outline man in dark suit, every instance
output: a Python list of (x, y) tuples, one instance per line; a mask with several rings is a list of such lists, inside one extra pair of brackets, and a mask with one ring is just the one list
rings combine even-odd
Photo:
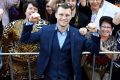
[(21, 42), (28, 43), (34, 43), (39, 42), (40, 44), (40, 52), (37, 63), (37, 75), (40, 76), (43, 74), (45, 75), (45, 80), (82, 80), (81, 73), (81, 64), (80, 60), (82, 52), (85, 48), (91, 52), (92, 53), (98, 53), (99, 51), (99, 37), (94, 34), (95, 32), (90, 35), (92, 35), (91, 40), (86, 39), (85, 37), (81, 35), (77, 29), (70, 26), (69, 23), (72, 17), (72, 14), (71, 5), (66, 3), (63, 3), (59, 4), (56, 11), (55, 16), (57, 19), (57, 23), (53, 25), (49, 25), (45, 26), (38, 31), (39, 32), (31, 33), (32, 27), (33, 26), (32, 19), (34, 17), (30, 17), (29, 20), (30, 22), (25, 23), (24, 25), (23, 32), (21, 38)]

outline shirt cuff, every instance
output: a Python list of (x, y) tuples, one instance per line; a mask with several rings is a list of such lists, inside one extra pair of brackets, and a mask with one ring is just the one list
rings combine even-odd
[(99, 33), (97, 32), (93, 32), (91, 33), (93, 36), (100, 37)]
[(31, 22), (26, 22), (25, 25), (28, 26), (33, 25), (33, 23)]

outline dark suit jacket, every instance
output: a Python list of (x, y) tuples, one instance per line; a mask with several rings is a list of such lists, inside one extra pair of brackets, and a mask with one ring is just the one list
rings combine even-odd
[[(21, 42), (28, 43), (39, 42), (40, 44), (40, 54), (38, 58), (37, 67), (37, 73), (38, 75), (42, 75), (44, 72), (48, 64), (51, 52), (53, 38), (54, 32), (55, 34), (55, 29), (56, 25), (45, 26), (37, 32), (31, 34), (32, 26), (32, 25), (27, 26), (25, 25), (24, 24), (23, 32), (21, 38)], [(75, 76), (76, 79), (74, 80), (81, 80), (81, 70), (80, 57), (82, 56), (80, 56), (84, 48), (85, 48), (91, 52), (94, 53), (98, 53), (99, 49), (98, 51), (99, 48), (97, 44), (99, 44), (99, 42), (95, 42), (95, 43), (91, 40), (87, 40), (84, 36), (80, 35), (79, 31), (77, 29), (70, 26), (69, 31), (70, 29), (70, 33), (71, 47), (71, 52), (72, 60), (73, 68)], [(98, 40), (99, 38), (97, 37), (92, 38), (96, 41), (100, 41)]]

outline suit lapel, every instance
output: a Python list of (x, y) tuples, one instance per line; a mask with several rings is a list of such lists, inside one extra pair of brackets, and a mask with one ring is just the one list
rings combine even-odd
[(71, 47), (71, 51), (72, 61), (73, 63), (74, 53), (74, 42), (75, 34), (72, 28), (73, 27), (68, 28), (70, 29), (70, 35)]
[(50, 55), (51, 51), (53, 40), (55, 32), (55, 29), (56, 25), (51, 26), (49, 27), (53, 27), (49, 29), (51, 29), (50, 32), (49, 34), (48, 32), (49, 38), (49, 53)]
[(78, 45), (80, 44), (76, 42), (76, 38), (80, 36), (75, 36), (78, 34), (74, 31), (77, 31), (71, 28), (73, 27), (70, 28), (70, 32), (71, 46), (71, 52), (72, 62), (74, 73), (74, 79), (77, 80), (81, 80), (81, 72), (80, 61), (80, 57), (79, 52), (80, 54), (79, 47)]

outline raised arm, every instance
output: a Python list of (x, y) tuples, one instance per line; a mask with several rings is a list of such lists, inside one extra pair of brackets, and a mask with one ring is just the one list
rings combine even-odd
[(35, 24), (41, 19), (39, 14), (37, 13), (33, 13), (29, 18), (29, 22), (27, 22), (24, 24), (23, 25), (23, 30), (20, 41), (26, 43), (35, 43), (40, 41), (40, 31), (41, 33), (40, 29), (38, 32), (31, 33), (32, 30), (34, 26), (33, 25)]
[(36, 43), (40, 41), (40, 31), (41, 33), (40, 29), (38, 32), (35, 32), (31, 33), (31, 32), (33, 28), (33, 23), (29, 22), (28, 22), (23, 25), (23, 29), (20, 40), (22, 43), (29, 43), (27, 44), (32, 43)]
[[(90, 40), (87, 40), (86, 42), (86, 48), (92, 53), (98, 53), (100, 50), (100, 36), (98, 32), (95, 24), (93, 23), (89, 23), (86, 27), (88, 30), (88, 34), (87, 32), (85, 36)], [(80, 31), (80, 33), (81, 33), (81, 32)]]

